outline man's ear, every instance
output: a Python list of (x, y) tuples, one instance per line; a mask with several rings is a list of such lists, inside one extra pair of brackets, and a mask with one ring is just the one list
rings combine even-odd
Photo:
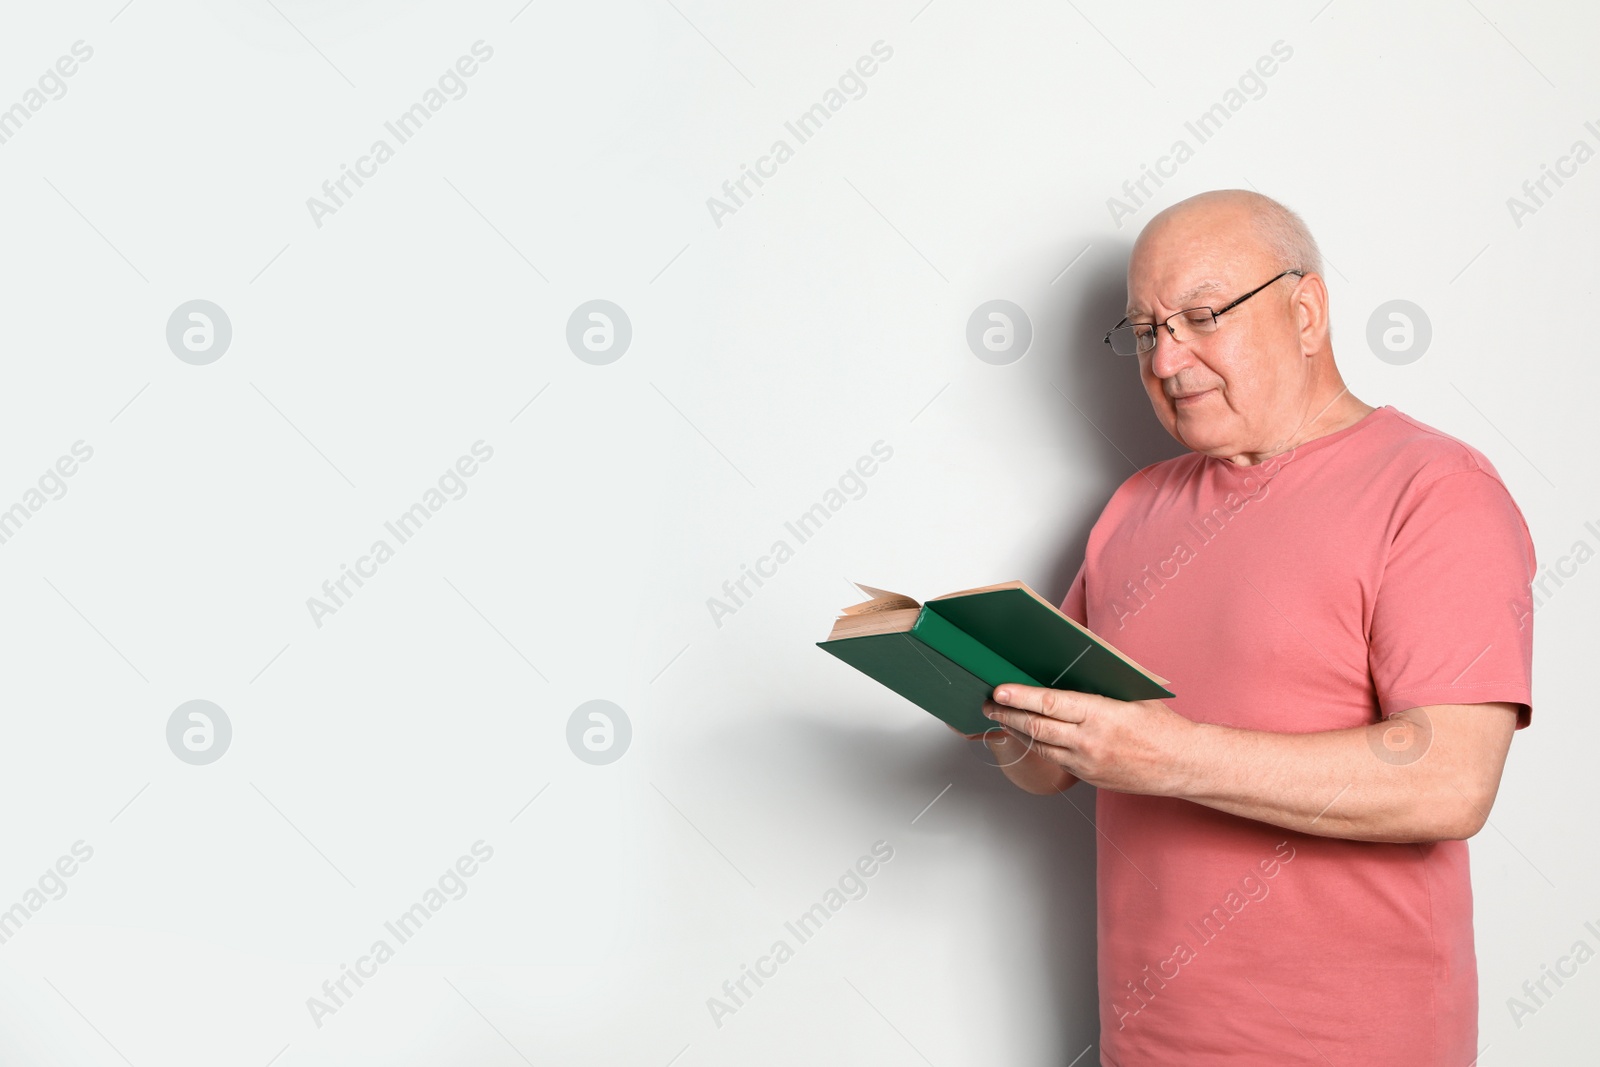
[[(1311, 273), (1305, 276), (1295, 299), (1295, 311), (1304, 354), (1309, 357), (1322, 347), (1327, 347), (1331, 339), (1328, 330), (1328, 295), (1325, 283), (1319, 274)], [(1321, 344), (1315, 344), (1320, 335)]]

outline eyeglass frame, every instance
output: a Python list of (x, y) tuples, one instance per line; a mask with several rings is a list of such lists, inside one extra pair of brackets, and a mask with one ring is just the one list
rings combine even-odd
[[(1103, 340), (1106, 345), (1111, 346), (1111, 334), (1121, 328), (1148, 325), (1153, 327), (1160, 326), (1167, 328), (1170, 337), (1176, 342), (1176, 331), (1170, 326), (1171, 320), (1194, 311), (1206, 310), (1212, 314), (1213, 326), (1221, 315), (1233, 309), (1282, 278), (1290, 274), (1304, 278), (1306, 271), (1299, 269), (1290, 269), (1282, 272), (1255, 289), (1237, 298), (1219, 310), (1215, 310), (1207, 306), (1198, 306), (1180, 310), (1161, 322), (1139, 323), (1130, 322), (1126, 316), (1115, 326), (1107, 332)], [(1138, 349), (1137, 338), (1135, 334), (1135, 356), (1142, 354)], [(1153, 343), (1145, 352), (1154, 351), (1157, 344)], [(1153, 342), (1157, 336), (1152, 332)]]

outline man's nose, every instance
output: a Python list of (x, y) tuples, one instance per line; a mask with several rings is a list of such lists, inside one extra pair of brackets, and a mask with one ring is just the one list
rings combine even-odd
[(1154, 332), (1155, 346), (1151, 358), (1151, 369), (1156, 376), (1163, 379), (1174, 377), (1190, 361), (1190, 354), (1185, 346), (1175, 340), (1169, 328), (1165, 324), (1157, 326)]

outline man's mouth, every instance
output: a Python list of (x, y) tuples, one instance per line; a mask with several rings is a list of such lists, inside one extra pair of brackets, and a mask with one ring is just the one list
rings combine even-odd
[(1183, 407), (1196, 403), (1199, 399), (1213, 392), (1214, 388), (1193, 393), (1175, 395), (1171, 398), (1176, 406)]

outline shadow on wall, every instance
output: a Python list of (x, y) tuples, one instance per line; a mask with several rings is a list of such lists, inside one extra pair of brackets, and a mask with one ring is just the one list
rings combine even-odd
[[(1055, 303), (1039, 308), (1038, 336), (1063, 338), (1057, 349), (1039, 352), (1045, 374), (1066, 397), (1052, 390), (1063, 408), (1059, 422), (1062, 454), (1079, 458), (1085, 479), (1073, 488), (1080, 498), (1071, 530), (1062, 530), (1061, 550), (1040, 593), (1060, 604), (1083, 558), (1089, 532), (1109, 496), (1128, 477), (1146, 465), (1186, 452), (1158, 421), (1140, 379), (1137, 357), (1119, 357), (1102, 341), (1105, 333), (1122, 319), (1127, 302), (1126, 273), (1130, 244), (1095, 249), (1060, 282), (1067, 287)], [(1063, 242), (1062, 262), (1071, 258), (1071, 241)]]
[[(1006, 912), (1014, 926), (994, 938), (1006, 973), (1055, 1008), (1049, 1019), (1027, 1021), (1028, 1035), (1011, 1034), (1046, 1053), (1040, 1062), (1068, 1062), (1099, 1039), (1096, 952), (1094, 789), (1078, 784), (1066, 796), (1035, 797), (1009, 784), (982, 742), (960, 740), (910, 706), (883, 697), (840, 719), (777, 713), (763, 731), (763, 744), (776, 740), (797, 754), (809, 751), (835, 788), (877, 811), (905, 810), (908, 819), (949, 784), (950, 789), (912, 829), (925, 838), (980, 834), (985, 847), (973, 850), (999, 866), (992, 876), (1014, 890)], [(1036, 336), (1067, 339), (1034, 355), (1043, 365), (1027, 369), (1058, 387), (1047, 391), (1061, 404), (1060, 418), (1053, 420), (1062, 454), (1081, 472), (1070, 489), (1078, 500), (1071, 528), (1061, 530), (1060, 550), (1039, 592), (1060, 603), (1082, 559), (1088, 533), (1112, 491), (1140, 467), (1184, 452), (1157, 421), (1139, 378), (1137, 360), (1115, 356), (1101, 338), (1124, 315), (1128, 247), (1107, 249), (1079, 264), (1054, 302), (1037, 306)], [(967, 927), (971, 919), (951, 913), (948, 923)], [(905, 752), (903, 759), (885, 760), (885, 752)], [(920, 730), (930, 740), (907, 743)]]
[[(1065, 796), (1044, 797), (1027, 794), (1008, 783), (981, 741), (964, 741), (903, 700), (895, 708), (877, 700), (858, 708), (839, 708), (827, 719), (774, 709), (761, 733), (762, 745), (780, 744), (791, 757), (809, 766), (826, 767), (816, 785), (856, 798), (866, 810), (904, 812), (908, 824), (892, 836), (906, 865), (949, 863), (952, 852), (980, 855), (995, 868), (986, 875), (1007, 890), (1004, 901), (972, 901), (973, 907), (991, 909), (992, 919), (975, 920), (971, 913), (941, 909), (938, 919), (968, 942), (975, 929), (1002, 964), (1002, 987), (1028, 990), (1028, 1000), (1055, 1006), (1050, 1018), (985, 1018), (1031, 1054), (1027, 1062), (1068, 1063), (1099, 1037), (1095, 921), (1095, 864), (1094, 790), (1078, 784)], [(907, 959), (927, 958), (926, 944), (948, 943), (952, 937), (930, 926), (906, 950)], [(948, 974), (948, 1002), (962, 1003), (974, 974)], [(938, 1063), (936, 1048), (923, 1046)], [(936, 796), (936, 804), (918, 814)]]

